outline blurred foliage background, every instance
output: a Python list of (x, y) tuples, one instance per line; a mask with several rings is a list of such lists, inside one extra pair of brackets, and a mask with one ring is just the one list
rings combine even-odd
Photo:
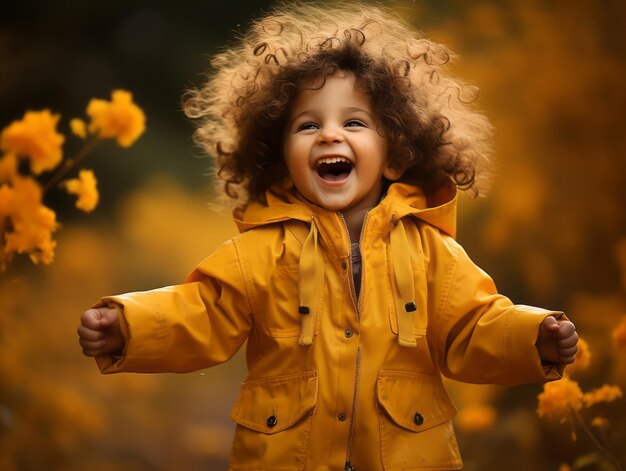
[[(57, 233), (56, 261), (50, 266), (32, 266), (27, 260), (16, 260), (0, 280), (0, 469), (226, 469), (233, 427), (227, 417), (245, 372), (242, 354), (226, 365), (188, 375), (138, 375), (100, 376), (94, 363), (81, 355), (75, 331), (81, 313), (102, 295), (175, 284), (218, 244), (236, 232), (228, 214), (212, 211), (208, 159), (198, 159), (191, 138), (193, 127), (181, 113), (180, 97), (186, 88), (201, 83), (209, 58), (273, 2), (257, 0), (186, 2), (58, 2), (14, 3), (0, 15), (0, 128), (21, 117), (26, 109), (49, 109), (63, 115), (59, 131), (69, 134), (68, 119), (84, 114), (84, 106), (92, 97), (108, 97), (115, 87), (130, 90), (147, 115), (147, 133), (130, 149), (122, 151), (103, 144), (87, 161), (99, 177), (101, 202), (94, 214), (86, 215), (72, 210), (72, 199), (61, 192), (50, 194), (45, 202), (56, 210), (64, 226)], [(622, 182), (626, 168), (626, 86), (626, 5), (616, 0), (397, 1), (384, 1), (432, 39), (446, 43), (461, 56), (453, 70), (482, 91), (479, 103), (496, 127), (494, 180), (488, 198), (462, 201), (459, 239), (476, 262), (495, 278), (500, 290), (516, 302), (565, 310), (588, 343), (592, 355), (590, 367), (574, 376), (585, 389), (608, 383), (626, 386), (626, 352), (611, 341), (611, 332), (626, 313), (626, 185)], [(460, 444), (468, 470), (557, 470), (562, 463), (576, 464), (581, 469), (611, 469), (579, 460), (596, 449), (582, 433), (572, 441), (570, 425), (541, 421), (535, 412), (539, 384), (507, 389), (449, 383), (460, 413), (458, 424)], [(622, 401), (601, 406), (597, 412), (610, 418), (609, 444), (624, 461), (626, 410)], [(486, 406), (471, 416), (471, 405)]]

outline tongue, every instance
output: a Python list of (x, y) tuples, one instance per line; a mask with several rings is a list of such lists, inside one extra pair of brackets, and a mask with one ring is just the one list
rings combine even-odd
[(342, 162), (337, 162), (330, 164), (322, 164), (318, 167), (317, 171), (321, 178), (327, 181), (340, 181), (346, 179), (349, 175), (352, 170), (352, 166), (348, 163)]
[(337, 174), (329, 172), (326, 172), (320, 173), (321, 178), (328, 181), (339, 181), (343, 180), (347, 178), (350, 172), (351, 171), (346, 171)]

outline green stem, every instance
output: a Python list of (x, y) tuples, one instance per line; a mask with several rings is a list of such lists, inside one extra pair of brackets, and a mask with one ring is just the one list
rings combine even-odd
[(73, 158), (66, 159), (61, 167), (43, 187), (43, 194), (47, 193), (51, 189), (61, 181), (65, 175), (75, 168), (81, 162), (85, 159), (85, 158), (102, 140), (98, 138), (93, 138), (85, 143), (85, 144)]
[(605, 456), (607, 458), (613, 463), (618, 471), (623, 471), (623, 469), (620, 465), (616, 457), (614, 457), (610, 450), (603, 445), (597, 438), (589, 428), (585, 422), (580, 415), (578, 411), (572, 408), (574, 416), (579, 423), (582, 427), (585, 432), (592, 441)]

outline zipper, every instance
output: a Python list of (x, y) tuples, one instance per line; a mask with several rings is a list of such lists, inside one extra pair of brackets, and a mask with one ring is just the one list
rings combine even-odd
[(345, 469), (347, 471), (356, 471), (356, 470), (351, 463), (351, 456), (353, 445), (353, 441), (355, 421), (354, 418), (355, 418), (358, 396), (358, 385), (359, 381), (360, 365), (361, 352), (360, 345), (357, 349), (355, 376), (353, 398), (351, 418), (349, 429), (348, 444), (347, 456), (346, 460)]
[[(354, 303), (355, 311), (357, 315), (357, 319), (360, 319), (360, 295), (358, 299), (356, 293), (354, 286), (353, 280), (352, 259), (352, 254), (351, 241), (346, 220), (342, 213), (338, 212), (339, 215), (345, 227), (349, 242), (348, 247), (348, 256), (350, 271), (350, 276), (349, 278), (352, 297)], [(359, 239), (359, 249), (361, 246), (365, 227), (369, 216), (369, 211), (365, 216), (362, 224), (361, 231)], [(360, 285), (362, 291), (363, 285), (363, 280), (364, 276), (363, 263), (361, 265)]]
[[(353, 395), (352, 409), (349, 427), (348, 444), (345, 467), (345, 471), (357, 471), (351, 462), (351, 457), (353, 446), (353, 442), (355, 422), (356, 409), (358, 397), (358, 390), (360, 371), (361, 350), (359, 345), (357, 349)], [(352, 256), (352, 251), (350, 235), (346, 221), (342, 213), (338, 212), (344, 224), (349, 241), (348, 248), (350, 275), (349, 280), (357, 319), (360, 320), (360, 300), (361, 296), (357, 297), (355, 290), (353, 279)], [(361, 246), (365, 227), (370, 212), (367, 212), (363, 220), (359, 241), (359, 251)], [(363, 287), (363, 280), (364, 274), (363, 263), (363, 259), (361, 258), (360, 288), (362, 293)]]

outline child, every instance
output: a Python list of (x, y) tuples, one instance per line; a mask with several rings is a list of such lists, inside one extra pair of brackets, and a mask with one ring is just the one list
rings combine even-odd
[(217, 160), (218, 174), (228, 196), (241, 203), (234, 216), (241, 232), (198, 265), (183, 285), (104, 298), (83, 314), (78, 332), (85, 355), (95, 357), (102, 372), (189, 372), (225, 362), (247, 341), (248, 374), (230, 416), (238, 424), (231, 455), (231, 469), (458, 469), (463, 467), (450, 421), (456, 412), (442, 384), (441, 375), (466, 382), (510, 385), (559, 379), (566, 364), (573, 362), (578, 338), (573, 324), (560, 313), (515, 304), (497, 292), (491, 279), (473, 263), (454, 239), (457, 188), (479, 193), (489, 152), (490, 128), (485, 118), (468, 107), (465, 85), (444, 73), (450, 54), (445, 47), (420, 38), (399, 19), (379, 7), (351, 4), (335, 7), (296, 3), (277, 10), (255, 23), (238, 45), (218, 55), (213, 62), (215, 72), (204, 87), (187, 96), (186, 113), (201, 120), (196, 137)]

